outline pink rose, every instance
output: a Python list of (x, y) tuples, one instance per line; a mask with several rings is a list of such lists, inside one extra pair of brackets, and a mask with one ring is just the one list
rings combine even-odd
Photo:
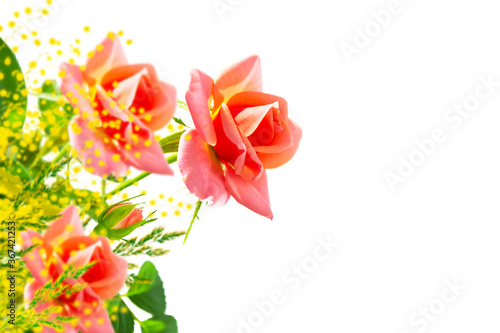
[(259, 214), (269, 218), (273, 217), (270, 206), (266, 174), (265, 169), (278, 167), (289, 161), (297, 151), (302, 134), (301, 130), (288, 116), (287, 103), (283, 98), (263, 93), (262, 88), (260, 57), (252, 56), (226, 70), (217, 80), (198, 70), (191, 72), (191, 82), (186, 98), (193, 120), (195, 128), (187, 131), (182, 135), (179, 146), (178, 163), (188, 189), (202, 200), (208, 199), (216, 205), (224, 205), (231, 195), (241, 204)]
[(123, 177), (130, 166), (149, 172), (161, 174), (173, 174), (164, 157), (160, 145), (155, 141), (153, 131), (160, 129), (170, 121), (176, 109), (176, 92), (174, 87), (159, 80), (154, 67), (148, 64), (128, 64), (118, 37), (112, 34), (96, 47), (84, 67), (63, 63), (61, 67), (63, 78), (60, 88), (78, 113), (70, 125), (70, 139), (72, 146), (80, 153), (83, 164), (92, 172), (100, 176), (112, 174)]
[[(39, 312), (54, 305), (62, 307), (62, 312), (55, 315), (81, 318), (74, 326), (67, 324), (64, 332), (76, 333), (80, 331), (84, 333), (114, 333), (106, 310), (103, 305), (103, 301), (116, 295), (124, 285), (127, 273), (127, 261), (112, 252), (107, 237), (90, 237), (85, 235), (76, 206), (69, 206), (58, 220), (53, 222), (43, 236), (31, 230), (22, 233), (23, 244), (25, 248), (35, 244), (39, 244), (32, 252), (27, 254), (23, 258), (35, 281), (27, 286), (25, 296), (28, 301), (32, 300), (37, 290), (44, 286), (47, 282), (56, 280), (68, 265), (73, 265), (77, 268), (94, 261), (97, 263), (78, 279), (67, 280), (63, 282), (71, 285), (87, 283), (86, 287), (79, 292), (69, 295), (62, 295), (56, 299), (40, 304), (35, 309)], [(43, 333), (56, 332), (52, 328), (44, 327)]]

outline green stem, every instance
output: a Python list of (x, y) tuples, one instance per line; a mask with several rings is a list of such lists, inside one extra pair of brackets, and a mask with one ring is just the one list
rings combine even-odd
[(106, 178), (102, 178), (101, 185), (101, 190), (102, 200), (105, 205), (106, 203)]
[(52, 102), (57, 102), (61, 99), (59, 98), (64, 98), (66, 101), (66, 97), (62, 94), (50, 93), (39, 93), (31, 91), (27, 93), (30, 95), (41, 99), (43, 99), (48, 100)]
[(140, 174), (132, 179), (126, 181), (122, 183), (117, 187), (113, 190), (109, 192), (105, 197), (112, 196), (129, 187), (133, 185), (134, 183), (139, 181), (151, 175), (152, 174), (148, 172), (144, 172)]
[(66, 168), (66, 178), (67, 184), (70, 184), (70, 163), (67, 163)]
[(46, 155), (48, 151), (52, 148), (53, 143), (51, 139), (49, 137), (48, 139), (43, 145), (40, 150), (40, 151), (33, 162), (30, 167), (30, 169), (34, 167), (40, 160), (42, 157)]
[(83, 227), (84, 227), (90, 222), (91, 218), (90, 217), (86, 217), (88, 218), (82, 223)]
[(53, 159), (52, 163), (56, 163), (58, 162), (65, 157), (66, 157), (67, 153), (71, 150), (71, 146), (68, 143), (63, 146), (63, 147), (60, 151), (58, 155)]
[(177, 154), (172, 154), (174, 155), (170, 155), (167, 159), (168, 164), (172, 164), (176, 162), (177, 162)]
[[(151, 175), (151, 173), (147, 172), (143, 172), (137, 176), (132, 179), (126, 181), (122, 183), (116, 188), (107, 194), (106, 197), (111, 196), (112, 196), (127, 188), (131, 186), (135, 183)], [(167, 162), (170, 164), (175, 163), (177, 160), (177, 154), (173, 154), (167, 158)]]
[(184, 239), (183, 244), (184, 245), (186, 241), (197, 216), (199, 211), (201, 207), (202, 202), (203, 201), (199, 200), (196, 205), (190, 225), (187, 231)]

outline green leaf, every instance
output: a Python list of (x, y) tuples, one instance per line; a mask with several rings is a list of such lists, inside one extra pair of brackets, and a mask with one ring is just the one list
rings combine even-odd
[(152, 318), (142, 322), (141, 325), (141, 333), (178, 333), (177, 321), (174, 317), (164, 314), (153, 316)]
[(175, 117), (173, 117), (173, 119), (176, 123), (181, 125), (185, 127), (189, 127), (182, 121), (182, 119)]
[[(138, 283), (134, 282), (127, 293), (127, 295), (132, 302), (137, 306), (147, 312), (154, 315), (159, 315), (164, 314), (166, 307), (165, 291), (163, 287), (163, 283), (159, 275), (157, 270), (152, 262), (146, 261), (141, 267), (138, 276)], [(151, 281), (145, 284), (144, 280)]]
[(24, 76), (16, 57), (12, 51), (0, 37), (0, 122), (3, 126), (11, 129), (14, 131), (20, 131), (24, 124), (26, 116), (27, 102), (27, 96), (28, 92), (26, 88)]
[(136, 229), (148, 223), (156, 221), (158, 219), (150, 219), (148, 220), (144, 220), (136, 223), (130, 226), (124, 228), (114, 229), (108, 229), (107, 232), (107, 237), (110, 239), (115, 240), (119, 240), (133, 232)]
[(44, 130), (47, 135), (58, 135), (61, 128), (65, 128), (70, 119), (73, 114), (73, 108), (67, 103), (58, 86), (56, 81), (52, 80), (46, 80), (41, 87), (43, 93), (36, 95), (39, 97), (38, 102), (38, 107), (41, 112), (41, 122), (45, 125)]
[(31, 181), (32, 177), (29, 171), (23, 164), (18, 161), (13, 161), (9, 171), (11, 172), (11, 174), (19, 176), (22, 180), (27, 181)]
[(60, 108), (59, 100), (64, 98), (55, 80), (46, 80), (42, 85), (42, 93), (36, 95), (39, 97), (38, 102), (38, 106), (41, 111), (51, 110), (55, 108)]
[(130, 333), (134, 332), (134, 319), (132, 314), (124, 302), (119, 298), (114, 298), (109, 301), (108, 306), (108, 312), (113, 328), (115, 332), (126, 333)]
[(108, 212), (118, 205), (128, 202), (129, 202), (133, 199), (143, 196), (145, 194), (139, 194), (141, 195), (134, 196), (130, 198), (125, 199), (109, 206), (104, 209), (100, 214), (97, 220), (95, 221), (102, 221), (104, 217), (105, 216), (109, 213)]
[(106, 211), (108, 212), (101, 217), (97, 222), (110, 229), (116, 225), (128, 216), (129, 216), (131, 212), (135, 209), (138, 204), (129, 204), (127, 205), (123, 205), (119, 206), (113, 205), (113, 209)]
[(178, 151), (179, 142), (180, 138), (185, 131), (180, 131), (172, 134), (166, 137), (161, 139), (159, 142), (161, 147), (164, 154), (167, 153), (174, 153)]
[(40, 153), (40, 149), (42, 137), (43, 133), (39, 130), (35, 130), (32, 135), (30, 135), (31, 139), (31, 143), (26, 147), (19, 147), (19, 152), (15, 158), (26, 167), (30, 167)]

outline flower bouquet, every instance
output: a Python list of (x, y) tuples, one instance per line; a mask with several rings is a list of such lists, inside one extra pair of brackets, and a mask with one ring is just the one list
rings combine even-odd
[[(125, 54), (123, 32), (109, 34), (93, 48), (85, 50), (78, 39), (70, 47), (70, 56), (58, 63), (55, 59), (68, 54), (56, 51), (56, 56), (45, 54), (21, 67), (16, 56), (17, 48), (0, 39), (0, 209), (2, 256), (0, 275), (1, 313), (0, 332), (133, 332), (137, 321), (143, 332), (178, 332), (177, 323), (174, 317), (167, 314), (164, 285), (152, 261), (133, 262), (132, 258), (139, 255), (158, 257), (169, 252), (162, 246), (179, 237), (185, 242), (200, 210), (206, 204), (216, 207), (223, 206), (231, 197), (255, 213), (273, 219), (269, 197), (266, 169), (277, 168), (288, 162), (297, 151), (302, 133), (298, 125), (289, 119), (286, 99), (263, 92), (259, 56), (251, 56), (229, 67), (216, 79), (197, 69), (192, 71), (184, 102), (177, 99), (179, 89), (163, 80), (151, 64), (129, 63)], [(190, 215), (187, 231), (167, 230), (163, 225), (170, 216), (166, 210), (159, 212), (155, 200), (144, 201), (146, 193), (137, 187), (147, 178), (159, 186), (166, 178), (161, 176), (180, 177), (194, 200), (178, 201), (161, 193), (158, 198), (175, 205), (174, 216)], [(133, 312), (134, 306), (148, 313), (150, 318), (140, 321)], [(61, 42), (52, 37), (47, 44), (59, 47)], [(15, 22), (7, 26), (15, 30)], [(34, 45), (43, 44), (38, 38)]]

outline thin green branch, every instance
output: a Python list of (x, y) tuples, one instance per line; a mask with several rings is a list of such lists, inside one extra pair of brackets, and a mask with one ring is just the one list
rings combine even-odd
[(183, 244), (184, 245), (187, 239), (191, 229), (195, 221), (195, 219), (199, 216), (197, 216), (201, 207), (202, 202), (203, 201), (199, 200), (196, 205), (190, 225), (187, 231), (184, 239)]
[(67, 156), (71, 149), (71, 145), (70, 147), (69, 143), (66, 143), (55, 158), (53, 159), (52, 163), (56, 163), (60, 161), (62, 159)]
[(106, 178), (102, 178), (101, 185), (101, 194), (103, 203), (106, 204), (106, 185), (107, 183)]
[[(112, 196), (127, 188), (131, 186), (137, 182), (151, 175), (152, 174), (148, 172), (144, 172), (133, 178), (122, 183), (116, 188), (108, 193), (105, 197)], [(177, 154), (173, 154), (175, 155), (172, 155), (167, 158), (167, 162), (170, 164), (175, 163), (177, 160)]]

